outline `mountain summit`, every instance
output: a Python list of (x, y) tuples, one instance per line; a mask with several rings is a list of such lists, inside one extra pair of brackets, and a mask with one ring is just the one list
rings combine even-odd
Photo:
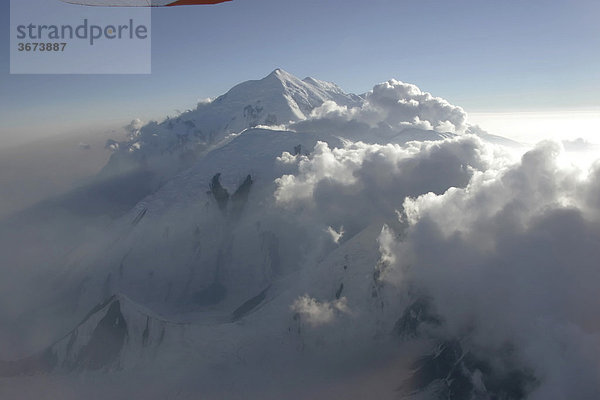
[(262, 79), (247, 81), (235, 86), (226, 93), (211, 101), (202, 102), (193, 110), (187, 111), (173, 118), (167, 118), (161, 123), (151, 122), (144, 126), (131, 128), (129, 140), (122, 142), (111, 141), (108, 145), (114, 152), (109, 163), (104, 169), (104, 175), (112, 175), (143, 167), (160, 176), (162, 180), (187, 167), (201, 154), (213, 146), (227, 139), (228, 135), (238, 134), (246, 129), (261, 125), (270, 126), (282, 126), (306, 119), (315, 108), (321, 106), (326, 100), (350, 107), (359, 106), (363, 100), (358, 96), (346, 93), (335, 84), (311, 78), (302, 80), (283, 70), (278, 68)]

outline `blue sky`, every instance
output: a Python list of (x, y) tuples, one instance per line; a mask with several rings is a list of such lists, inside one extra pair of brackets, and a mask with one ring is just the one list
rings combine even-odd
[[(195, 105), (198, 99), (215, 96), (244, 80), (261, 78), (278, 66), (300, 77), (311, 76), (336, 82), (345, 90), (359, 93), (367, 91), (376, 83), (393, 78), (417, 84), (422, 89), (462, 106), (469, 112), (531, 111), (592, 109), (600, 105), (600, 2), (593, 0), (566, 1), (562, 0), (496, 1), (308, 0), (295, 2), (280, 0), (236, 0), (222, 5), (163, 8), (152, 10), (152, 75), (9, 75), (9, 29), (1, 36), (0, 91), (0, 134), (4, 137), (67, 130), (105, 122), (164, 116)], [(9, 4), (3, 1), (0, 10), (3, 25), (9, 27)]]

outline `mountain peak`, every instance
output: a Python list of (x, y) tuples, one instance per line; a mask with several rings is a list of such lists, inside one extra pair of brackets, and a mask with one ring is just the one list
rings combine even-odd
[(277, 68), (271, 72), (265, 79), (276, 79), (282, 82), (300, 82), (301, 80), (292, 74), (280, 68)]
[(280, 68), (276, 68), (268, 75), (280, 76), (289, 75), (291, 76), (291, 74), (284, 70)]
[[(242, 82), (209, 103), (200, 103), (196, 109), (187, 111), (174, 118), (168, 118), (160, 123), (151, 123), (141, 128), (138, 133), (125, 142), (119, 143), (120, 149), (111, 158), (110, 165), (103, 170), (111, 174), (126, 168), (137, 169), (141, 164), (145, 170), (155, 168), (158, 175), (168, 176), (188, 167), (193, 158), (181, 154), (197, 154), (234, 133), (238, 134), (246, 129), (261, 125), (278, 126), (305, 120), (313, 110), (327, 101), (332, 101), (342, 106), (359, 106), (363, 100), (358, 96), (346, 93), (334, 84), (310, 78), (303, 80), (280, 68), (276, 68), (268, 75), (261, 79)], [(164, 161), (172, 154), (176, 161)]]

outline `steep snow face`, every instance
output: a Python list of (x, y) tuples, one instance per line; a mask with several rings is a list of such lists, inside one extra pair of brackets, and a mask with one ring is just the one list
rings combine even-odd
[[(84, 268), (70, 271), (67, 286), (86, 282), (82, 294), (80, 312), (84, 312), (99, 299), (116, 292), (126, 293), (134, 299), (169, 314), (218, 307), (222, 315), (226, 314), (269, 285), (276, 277), (298, 270), (311, 252), (311, 241), (303, 224), (295, 224), (293, 215), (281, 212), (274, 203), (275, 179), (295, 168), (280, 159), (283, 153), (299, 159), (312, 151), (320, 137), (308, 134), (260, 129), (250, 129), (223, 146), (212, 151), (191, 168), (175, 177), (154, 194), (146, 198), (114, 224), (106, 241), (90, 243), (73, 254), (73, 261)], [(329, 138), (331, 146), (342, 146), (341, 140)], [(79, 262), (79, 254), (86, 254), (84, 263)], [(325, 233), (319, 232), (315, 239), (321, 240)]]

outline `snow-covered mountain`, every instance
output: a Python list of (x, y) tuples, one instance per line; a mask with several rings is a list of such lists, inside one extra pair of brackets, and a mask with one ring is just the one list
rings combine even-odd
[(152, 122), (142, 127), (132, 126), (130, 139), (125, 142), (111, 142), (107, 144), (116, 151), (104, 170), (104, 174), (113, 174), (125, 170), (139, 168), (148, 168), (165, 180), (183, 168), (189, 167), (199, 155), (227, 139), (228, 135), (238, 134), (246, 129), (262, 125), (272, 126), (285, 125), (306, 119), (312, 111), (328, 100), (340, 105), (352, 107), (360, 105), (363, 100), (358, 96), (346, 93), (335, 84), (311, 78), (301, 80), (281, 69), (276, 69), (263, 79), (244, 82), (234, 87), (225, 94), (213, 100), (200, 103), (194, 110), (187, 111), (174, 118), (168, 118), (160, 123)]
[[(32, 308), (43, 320), (68, 329), (49, 346), (30, 357), (0, 365), (0, 373), (11, 376), (10, 385), (20, 385), (19, 376), (38, 373), (51, 374), (107, 373), (96, 378), (107, 384), (140, 371), (159, 375), (167, 368), (177, 377), (177, 388), (166, 385), (148, 397), (177, 394), (192, 399), (200, 390), (210, 398), (295, 398), (354, 398), (360, 382), (374, 391), (359, 396), (396, 399), (403, 381), (411, 381), (406, 396), (424, 396), (431, 391), (451, 399), (474, 398), (522, 399), (536, 380), (517, 363), (486, 368), (476, 348), (440, 333), (445, 323), (402, 277), (407, 272), (397, 267), (394, 244), (407, 233), (409, 211), (403, 209), (404, 198), (440, 194), (469, 185), (470, 180), (490, 166), (490, 157), (478, 131), (467, 124), (463, 110), (408, 84), (393, 80), (375, 87), (373, 91), (360, 96), (345, 93), (336, 85), (311, 78), (301, 80), (278, 68), (262, 80), (244, 82), (212, 101), (164, 122), (135, 127), (128, 142), (110, 143), (115, 151), (103, 172), (104, 179), (137, 170), (150, 173), (129, 181), (131, 185), (149, 185), (136, 179), (156, 179), (156, 187), (127, 212), (99, 227), (92, 239), (72, 249), (44, 271), (48, 281)], [(371, 370), (395, 371), (377, 386)], [(272, 377), (280, 378), (282, 383), (268, 387)]]
[[(196, 108), (166, 119), (160, 123), (153, 121), (145, 125), (135, 120), (127, 128), (130, 134), (129, 139), (123, 142), (110, 141), (106, 145), (114, 151), (110, 161), (103, 170), (102, 176), (111, 176), (128, 171), (143, 170), (152, 174), (159, 185), (179, 172), (193, 165), (196, 160), (216, 147), (222, 146), (244, 130), (260, 126), (314, 132), (373, 142), (405, 142), (413, 140), (436, 140), (446, 137), (457, 129), (463, 129), (463, 111), (410, 85), (395, 81), (387, 82), (387, 87), (361, 95), (348, 94), (335, 84), (308, 77), (302, 80), (281, 69), (277, 69), (262, 79), (243, 82), (217, 98), (199, 103)], [(432, 118), (439, 110), (443, 110), (442, 116)], [(448, 132), (440, 122), (447, 123)], [(363, 120), (373, 126), (367, 127)], [(401, 114), (400, 118), (391, 116)], [(338, 118), (331, 118), (334, 113)]]

